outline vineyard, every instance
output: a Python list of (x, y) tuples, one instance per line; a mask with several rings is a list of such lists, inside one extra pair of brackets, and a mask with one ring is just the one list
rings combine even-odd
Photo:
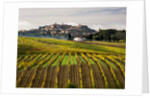
[(16, 87), (20, 88), (24, 87), (29, 88), (116, 88), (121, 89), (125, 88), (125, 47), (118, 47), (116, 46), (120, 44), (115, 44), (115, 46), (111, 46), (95, 44), (88, 44), (88, 42), (83, 43), (71, 41), (54, 39), (42, 38), (22, 37), (18, 37), (18, 49), (17, 66), (17, 70)]

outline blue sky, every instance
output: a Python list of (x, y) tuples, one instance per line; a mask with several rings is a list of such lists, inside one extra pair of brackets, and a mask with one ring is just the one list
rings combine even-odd
[(97, 30), (100, 28), (103, 29), (120, 29), (118, 30), (126, 29), (126, 8), (124, 7), (108, 7), (106, 8), (103, 7), (99, 8), (23, 8), (19, 9), (19, 30), (26, 30), (30, 29), (37, 28), (40, 26), (49, 25), (56, 23), (61, 23), (73, 25), (78, 25), (80, 24), (87, 25), (91, 28)]

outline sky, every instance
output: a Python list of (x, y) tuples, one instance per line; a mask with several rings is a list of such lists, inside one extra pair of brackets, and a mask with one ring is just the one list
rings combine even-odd
[(106, 7), (108, 8), (102, 7), (98, 7), (100, 8), (20, 8), (19, 11), (19, 30), (24, 30), (35, 29), (39, 27), (39, 26), (50, 25), (55, 23), (62, 24), (62, 23), (71, 25), (76, 26), (80, 24), (83, 25), (87, 25), (89, 28), (97, 30), (102, 29), (116, 29), (121, 30), (126, 29), (126, 7)]

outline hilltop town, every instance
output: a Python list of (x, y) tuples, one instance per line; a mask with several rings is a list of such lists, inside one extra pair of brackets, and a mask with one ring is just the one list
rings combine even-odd
[(56, 24), (49, 25), (41, 26), (37, 29), (25, 30), (21, 30), (19, 31), (19, 35), (23, 35), (34, 36), (43, 36), (41, 35), (46, 36), (54, 36), (52, 37), (59, 36), (66, 36), (64, 35), (68, 36), (66, 35), (71, 34), (71, 36), (86, 36), (91, 34), (95, 34), (96, 31), (92, 29), (90, 29), (87, 25), (83, 25), (79, 24), (78, 26), (74, 26), (65, 24), (60, 24), (54, 23)]

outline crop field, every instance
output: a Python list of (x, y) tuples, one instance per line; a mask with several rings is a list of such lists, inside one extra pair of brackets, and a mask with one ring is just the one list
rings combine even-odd
[(86, 41), (82, 42), (77, 42), (73, 41), (56, 39), (44, 38), (22, 37), (18, 37), (18, 49), (17, 66), (17, 70), (16, 87), (21, 88), (101, 88), (124, 89), (125, 87), (125, 43), (115, 43), (103, 42), (105, 43), (99, 42), (90, 42)]

